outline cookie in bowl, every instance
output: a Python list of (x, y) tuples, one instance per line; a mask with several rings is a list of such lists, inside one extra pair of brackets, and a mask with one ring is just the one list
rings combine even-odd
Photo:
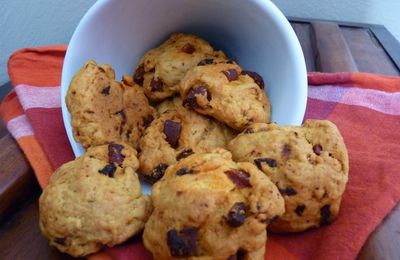
[(249, 125), (253, 123), (267, 123), (270, 119), (270, 104), (267, 96), (264, 91), (264, 82), (262, 77), (258, 73), (242, 70), (239, 65), (233, 62), (227, 62), (223, 63), (213, 63), (195, 67), (190, 70), (182, 80), (180, 84), (180, 94), (183, 100), (184, 106), (199, 113), (213, 117), (235, 129), (241, 131)]
[(173, 95), (178, 92), (178, 85), (180, 81), (189, 69), (197, 65), (201, 62), (208, 59), (217, 60), (221, 60), (226, 59), (224, 54), (220, 51), (215, 51), (208, 42), (196, 36), (182, 33), (177, 33), (170, 36), (171, 37), (159, 46), (146, 52), (140, 60), (135, 70), (134, 79), (137, 84), (143, 87), (145, 93), (148, 98), (153, 101), (160, 101)]
[(128, 143), (135, 148), (139, 148), (139, 141), (144, 133), (145, 129), (149, 126), (156, 116), (156, 110), (150, 106), (148, 100), (144, 94), (143, 89), (133, 82), (133, 77), (124, 75), (122, 81), (124, 87), (123, 100), (123, 109), (120, 113), (122, 120), (120, 128), (120, 132), (121, 140)]
[(153, 254), (154, 259), (176, 259), (180, 258), (189, 259), (250, 259), (259, 260), (264, 259), (265, 245), (267, 238), (266, 228), (268, 223), (284, 212), (284, 201), (276, 187), (257, 167), (249, 163), (236, 163), (231, 160), (231, 154), (222, 148), (207, 154), (194, 154), (180, 161), (176, 164), (168, 168), (163, 178), (153, 185), (152, 192), (152, 200), (154, 204), (154, 210), (145, 226), (143, 237), (144, 246)]
[(138, 167), (138, 163), (135, 150), (126, 145), (112, 143), (114, 144), (105, 145), (89, 148), (87, 152), (82, 156), (61, 166), (51, 177), (39, 200), (40, 222), (40, 229), (51, 245), (61, 251), (76, 257), (85, 256), (100, 250), (104, 245), (113, 246), (121, 243), (141, 231), (150, 214), (152, 209), (150, 197), (141, 194), (141, 188), (138, 177), (135, 171)]
[(188, 156), (194, 153), (202, 153), (209, 152), (216, 148), (225, 148), (230, 140), (234, 137), (235, 131), (211, 118), (206, 117), (184, 108), (176, 102), (180, 101), (175, 99), (166, 104), (158, 107), (164, 112), (159, 117), (155, 119), (145, 131), (143, 136), (140, 140), (140, 147), (141, 151), (139, 156), (140, 166), (140, 172), (146, 181), (153, 183), (160, 179), (163, 175), (167, 167)]
[(149, 105), (148, 101), (143, 92), (142, 88), (134, 83), (132, 77), (124, 76), (122, 82), (116, 81), (114, 70), (108, 65), (98, 65), (95, 61), (90, 60), (76, 73), (70, 84), (66, 97), (66, 104), (71, 116), (71, 124), (75, 140), (82, 144), (83, 148), (105, 144), (112, 142), (127, 142), (135, 148), (138, 148), (138, 141), (145, 128), (151, 121), (155, 115), (155, 110)]
[(279, 126), (275, 124), (253, 124), (242, 133), (232, 140), (228, 146), (233, 155), (234, 160), (251, 162), (266, 174), (277, 186), (285, 200), (286, 213), (269, 226), (269, 230), (276, 232), (297, 232), (331, 223), (339, 213), (341, 200), (348, 180), (349, 164), (347, 150), (340, 132), (334, 124), (326, 120), (308, 120), (301, 126)]
[(160, 115), (167, 111), (168, 110), (181, 109), (185, 109), (182, 104), (182, 99), (179, 97), (181, 96), (173, 96), (175, 97), (171, 97), (157, 104), (156, 109), (159, 115)]

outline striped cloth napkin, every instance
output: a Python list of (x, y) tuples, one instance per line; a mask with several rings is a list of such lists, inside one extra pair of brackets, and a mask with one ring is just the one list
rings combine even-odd
[[(265, 259), (354, 259), (370, 234), (397, 203), (400, 198), (400, 177), (399, 172), (400, 150), (400, 78), (360, 73), (342, 73), (332, 74), (310, 73), (308, 77), (309, 83), (309, 93), (308, 104), (305, 118), (328, 119), (335, 123), (341, 131), (349, 151), (350, 163), (350, 178), (344, 195), (340, 214), (335, 222), (328, 226), (298, 234), (284, 235), (269, 234)], [(24, 152), (32, 166), (41, 186), (45, 187), (52, 172), (63, 163), (73, 159), (73, 154), (66, 136), (61, 115), (60, 84), (61, 72), (66, 46), (49, 46), (45, 47), (23, 49), (13, 54), (10, 58), (8, 65), (9, 75), (14, 87), (10, 94), (5, 98), (0, 107), (0, 112), (7, 127)], [(88, 257), (92, 259), (151, 259), (150, 253), (145, 250), (138, 235), (137, 236), (122, 245), (112, 248), (107, 248), (100, 252)]]

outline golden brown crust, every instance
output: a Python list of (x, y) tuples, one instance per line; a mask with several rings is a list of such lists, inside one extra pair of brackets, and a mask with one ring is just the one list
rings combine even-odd
[(237, 130), (242, 130), (251, 123), (265, 123), (269, 122), (270, 116), (270, 105), (267, 97), (261, 86), (257, 84), (253, 78), (243, 72), (241, 68), (235, 63), (219, 63), (208, 65), (193, 67), (182, 80), (180, 86), (180, 94), (183, 100), (185, 106), (194, 110), (199, 113), (213, 117), (222, 122)]
[(168, 110), (180, 109), (184, 108), (182, 104), (182, 98), (181, 100), (180, 96), (175, 96), (165, 100), (157, 105), (156, 109), (159, 115), (160, 115), (167, 111)]
[[(163, 173), (167, 166), (174, 164), (180, 159), (185, 157), (193, 153), (200, 153), (209, 152), (217, 147), (225, 148), (227, 144), (234, 136), (234, 131), (222, 124), (213, 120), (186, 109), (182, 107), (174, 109), (169, 109), (177, 104), (170, 100), (171, 104), (163, 106), (164, 111), (146, 130), (140, 142), (141, 153), (139, 157), (140, 165), (140, 172), (145, 176), (149, 177), (152, 182), (162, 177)], [(170, 133), (166, 129), (167, 122), (172, 122), (180, 128), (178, 133), (174, 132)], [(168, 138), (165, 133), (171, 135), (176, 134), (177, 141), (175, 145), (168, 142)], [(165, 166), (160, 168), (160, 164)]]
[(132, 77), (124, 76), (125, 82), (129, 84), (124, 84), (123, 104), (126, 121), (121, 127), (120, 132), (122, 141), (129, 143), (134, 147), (137, 148), (139, 147), (139, 141), (144, 133), (145, 129), (149, 126), (156, 116), (156, 110), (150, 106), (148, 101), (144, 93), (142, 88), (137, 85), (133, 83)]
[(112, 142), (127, 142), (137, 149), (138, 141), (145, 127), (145, 121), (155, 116), (155, 110), (148, 103), (147, 99), (144, 94), (142, 88), (134, 84), (131, 77), (124, 76), (123, 83), (114, 80), (114, 72), (109, 65), (98, 65), (93, 61), (88, 61), (77, 73), (72, 80), (67, 93), (66, 100), (67, 107), (71, 115), (71, 124), (75, 140), (80, 143), (86, 148), (92, 146), (100, 145)]
[(225, 59), (225, 55), (221, 52), (215, 52), (208, 42), (196, 36), (182, 33), (178, 33), (170, 36), (171, 37), (158, 47), (150, 50), (144, 54), (136, 68), (135, 75), (135, 81), (142, 86), (147, 97), (153, 101), (159, 101), (171, 96), (178, 92), (178, 85), (181, 80), (189, 69), (195, 66), (203, 60), (209, 57), (215, 57), (215, 59)]
[[(41, 231), (49, 241), (50, 245), (61, 251), (76, 257), (88, 255), (101, 249), (104, 245), (111, 246), (121, 243), (142, 230), (152, 210), (150, 198), (141, 194), (141, 187), (135, 170), (139, 167), (135, 150), (126, 145), (122, 147), (115, 144), (92, 147), (82, 156), (61, 166), (51, 177), (39, 200), (40, 222)], [(110, 145), (114, 153), (110, 159)]]
[(240, 161), (246, 161), (256, 164), (277, 186), (285, 199), (286, 213), (268, 228), (276, 232), (296, 232), (330, 223), (338, 215), (342, 195), (348, 180), (349, 161), (347, 151), (340, 132), (334, 124), (325, 120), (308, 120), (300, 127), (287, 126), (283, 127), (273, 124), (254, 124), (230, 142), (229, 147), (234, 159)]
[[(207, 154), (194, 154), (169, 167), (162, 179), (152, 186), (152, 200), (154, 204), (154, 211), (146, 224), (143, 239), (145, 247), (151, 251), (155, 259), (203, 259), (227, 259), (240, 251), (247, 257), (244, 259), (263, 259), (266, 239), (266, 227), (269, 220), (284, 213), (284, 205), (283, 200), (277, 189), (262, 172), (250, 163), (236, 163), (232, 161), (230, 153), (221, 149), (219, 149)], [(191, 230), (191, 242), (195, 241), (195, 245), (188, 243), (184, 245), (175, 243), (181, 235)], [(238, 207), (243, 211), (232, 211)]]
[(93, 145), (99, 145), (114, 141), (119, 141), (119, 126), (122, 120), (118, 112), (123, 110), (122, 101), (123, 89), (120, 84), (114, 82), (114, 72), (108, 65), (105, 70), (103, 66), (99, 66), (93, 61), (88, 61), (76, 74), (73, 78), (69, 87), (66, 98), (67, 107), (71, 115), (71, 125), (73, 130), (74, 138), (86, 148)]

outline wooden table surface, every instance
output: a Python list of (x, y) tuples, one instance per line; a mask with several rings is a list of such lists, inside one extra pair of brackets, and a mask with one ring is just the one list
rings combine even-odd
[[(333, 72), (347, 71), (354, 72), (366, 72), (397, 76), (400, 75), (400, 44), (383, 26), (335, 22), (313, 21), (294, 18), (289, 18), (302, 46), (308, 71)], [(48, 246), (46, 240), (41, 236), (38, 225), (38, 198), (40, 190), (31, 168), (18, 146), (0, 120), (0, 259), (71, 259), (67, 255), (59, 253)], [(400, 207), (399, 204), (371, 235), (359, 254), (358, 259), (379, 260), (400, 259)], [(9, 83), (0, 88), (0, 101), (11, 88)]]

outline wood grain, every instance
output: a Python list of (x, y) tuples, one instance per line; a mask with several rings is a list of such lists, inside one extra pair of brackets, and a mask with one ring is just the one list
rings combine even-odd
[(28, 201), (23, 210), (14, 215), (10, 220), (1, 226), (0, 231), (0, 259), (20, 260), (33, 259), (39, 259), (43, 260), (48, 259), (71, 259), (73, 258), (65, 254), (62, 254), (49, 246), (46, 240), (42, 235), (39, 228), (38, 198), (36, 195), (32, 200)]
[(342, 27), (341, 31), (351, 52), (353, 58), (356, 63), (359, 70), (363, 72), (384, 74), (385, 75), (400, 75), (400, 73), (396, 66), (377, 40), (376, 38), (369, 29), (358, 28), (348, 27)]
[(329, 73), (338, 72), (358, 72), (358, 70), (351, 53), (344, 39), (340, 29), (338, 25), (333, 23), (325, 22), (313, 22), (311, 23), (313, 30), (314, 43), (316, 54), (316, 63), (319, 71), (324, 72), (331, 72)]
[(393, 61), (396, 65), (399, 70), (400, 70), (400, 42), (396, 40), (396, 38), (390, 33), (388, 31), (384, 26), (381, 26), (377, 25), (370, 28), (373, 33), (377, 38), (377, 39), (382, 45), (388, 55)]
[(0, 187), (0, 221), (17, 209), (19, 205), (25, 201), (39, 190), (36, 179), (28, 162), (16, 142), (7, 131), (1, 119), (0, 120)]
[(359, 260), (379, 260), (400, 259), (400, 204), (398, 204), (396, 208), (389, 214), (379, 226), (373, 234), (369, 237), (361, 251), (359, 255)]
[(316, 71), (315, 58), (315, 53), (312, 38), (312, 29), (310, 24), (306, 23), (292, 23), (292, 26), (298, 38), (302, 48), (306, 63), (307, 70), (308, 72), (315, 71)]

